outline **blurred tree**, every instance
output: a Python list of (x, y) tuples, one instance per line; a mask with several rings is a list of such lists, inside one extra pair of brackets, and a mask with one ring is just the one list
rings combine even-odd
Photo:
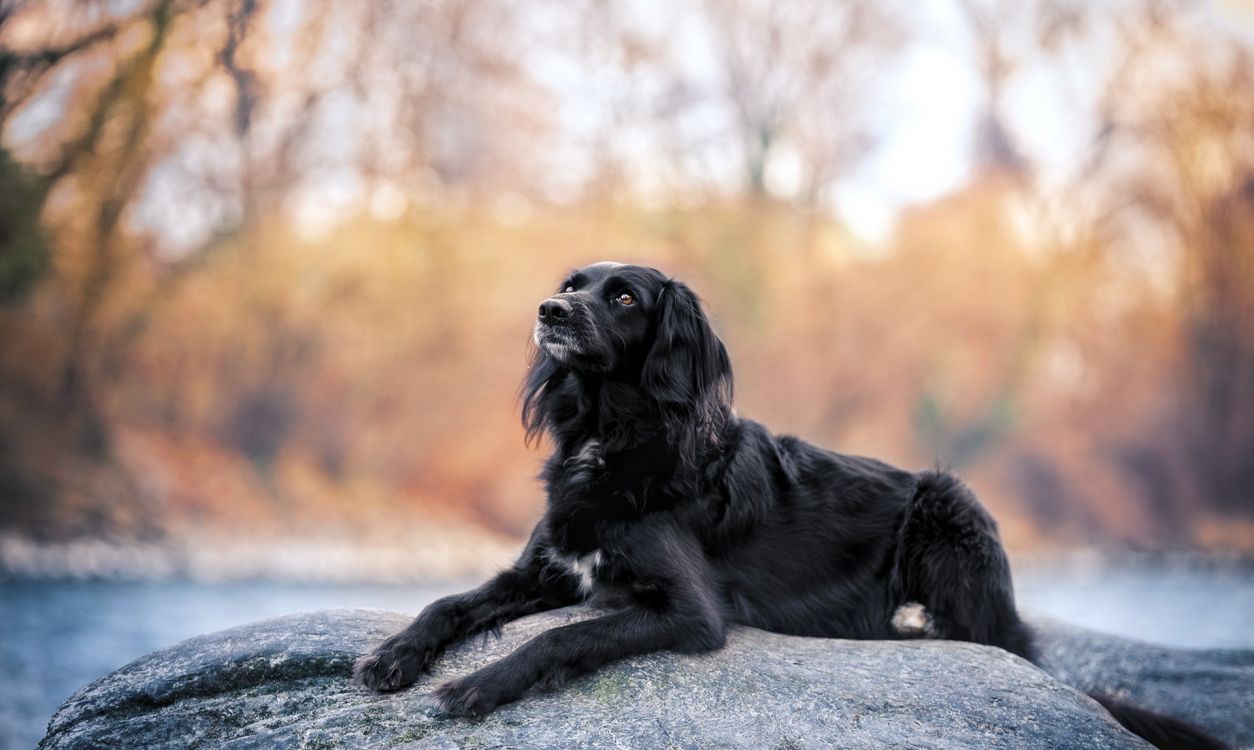
[(1122, 17), (1117, 27), (1118, 61), (1099, 99), (1100, 124), (1089, 158), (1078, 177), (1099, 208), (1092, 226), (1110, 253), (1128, 269), (1135, 268), (1168, 287), (1182, 314), (1172, 329), (1182, 362), (1168, 384), (1172, 388), (1166, 414), (1158, 414), (1159, 424), (1142, 438), (1140, 452), (1159, 456), (1159, 462), (1184, 472), (1174, 503), (1254, 512), (1250, 491), (1254, 475), (1249, 459), (1254, 447), (1254, 309), (1254, 61), (1246, 44), (1220, 32), (1194, 7), (1191, 13), (1171, 3), (1149, 3)]
[(595, 167), (594, 184), (639, 191), (654, 198), (675, 194), (707, 199), (728, 194), (785, 199), (811, 208), (828, 207), (832, 187), (872, 149), (871, 108), (888, 61), (905, 46), (900, 6), (867, 0), (815, 3), (798, 0), (688, 0), (676, 3), (620, 2), (579, 9), (571, 26), (579, 41), (565, 46), (609, 116), (597, 120), (589, 139)]
[(42, 181), (11, 160), (7, 151), (0, 149), (0, 194), (6, 197), (0, 204), (0, 304), (20, 301), (33, 283), (46, 271), (48, 264), (48, 248), (40, 221), (40, 213), (45, 189)]
[[(452, 188), (495, 187), (508, 158), (525, 150), (496, 131), (507, 89), (492, 87), (503, 95), (464, 96), (479, 80), (508, 81), (519, 69), (507, 56), (511, 5), (488, 0), (417, 5), (381, 2), (350, 8), (319, 0), (284, 6), (260, 0), (215, 3), (157, 0), (120, 9), (104, 2), (80, 4), (75, 24), (46, 24), (56, 5), (9, 2), (0, 9), (0, 30), (17, 40), (0, 55), (0, 127), (23, 155), (46, 175), (47, 193), (74, 204), (72, 222), (59, 214), (59, 290), (73, 310), (57, 392), (64, 410), (82, 416), (86, 443), (103, 449), (106, 438), (92, 390), (125, 359), (127, 347), (151, 321), (155, 308), (225, 235), (248, 237), (251, 220), (296, 207), (306, 215), (334, 210), (301, 203), (306, 191), (329, 179), (355, 181), (369, 191), (382, 182), (410, 186), (400, 199), (421, 189), (425, 173)], [(26, 244), (5, 249), (5, 278), (26, 279), (39, 265), (37, 247)], [(120, 306), (121, 325), (103, 325), (101, 313)], [(18, 119), (39, 114), (51, 123), (37, 131)], [(40, 207), (14, 203), (11, 208), (33, 221)], [(142, 293), (122, 299), (113, 290), (137, 287)], [(518, 138), (527, 132), (514, 117), (509, 130)], [(83, 91), (70, 101), (59, 98), (67, 87)], [(25, 192), (38, 203), (44, 194)]]
[[(914, 9), (862, 0), (823, 4), (786, 0), (624, 0), (620, 2), (207, 0), (0, 0), (0, 128), (10, 160), (0, 159), (0, 325), (0, 494), (35, 498), (96, 531), (99, 516), (216, 518), (283, 519), (307, 497), (318, 518), (353, 518), (363, 503), (384, 519), (399, 507), (462, 513), (498, 530), (526, 527), (532, 458), (520, 452), (510, 401), (527, 338), (527, 310), (561, 267), (607, 257), (656, 263), (700, 288), (734, 352), (747, 413), (837, 447), (913, 464), (942, 460), (1028, 499), (1030, 521), (1045, 529), (1116, 528), (1130, 539), (1187, 528), (1190, 508), (1237, 507), (1250, 483), (1250, 199), (1252, 122), (1248, 43), (1212, 41), (1182, 29), (1177, 4), (1142, 0), (1087, 6), (1065, 0), (957, 0), (945, 10), (971, 33), (953, 35), (982, 83), (976, 176), (951, 194), (905, 212), (891, 242), (860, 243), (830, 215), (831, 195), (873, 145), (878, 101)], [(1090, 45), (1081, 76), (1090, 87), (1116, 61), (1092, 124), (1080, 103), (1056, 102), (1097, 134), (1090, 164), (1059, 197), (1036, 172), (1028, 124), (1008, 120), (1037, 73), (1065, 78), (1061, 49)], [(145, 482), (129, 484), (98, 472), (102, 463), (124, 467)], [(27, 524), (42, 510), (0, 511)]]
[(1022, 3), (973, 0), (958, 0), (958, 5), (971, 31), (976, 64), (984, 89), (983, 109), (977, 121), (974, 153), (977, 170), (987, 170), (1015, 176), (1022, 176), (1028, 171), (1028, 164), (1005, 125), (1003, 105), (1007, 83), (1015, 71), (1017, 60), (1009, 48), (1018, 47), (1008, 38), (1012, 21), (1022, 19), (1030, 9)]
[(1067, 0), (1033, 0), (1026, 2), (1011, 0), (955, 0), (972, 39), (969, 48), (983, 88), (983, 100), (974, 135), (974, 159), (977, 172), (992, 172), (1017, 179), (1031, 177), (1032, 165), (1008, 125), (1005, 110), (1007, 96), (1017, 74), (1037, 58), (1061, 55), (1069, 43), (1084, 35), (1109, 8), (1104, 6)]
[(794, 197), (807, 205), (820, 205), (827, 189), (869, 150), (872, 140), (867, 118), (871, 83), (889, 55), (903, 47), (904, 35), (896, 6), (870, 0), (852, 0), (828, 4), (786, 0), (740, 0), (725, 2), (711, 0), (702, 4), (712, 29), (716, 57), (723, 65), (719, 94), (734, 114), (736, 140), (740, 145), (746, 192), (753, 197), (768, 194), (767, 171), (782, 149), (792, 149), (798, 174)]

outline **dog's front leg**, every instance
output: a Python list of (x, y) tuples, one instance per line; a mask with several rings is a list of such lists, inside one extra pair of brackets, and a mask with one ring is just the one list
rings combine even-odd
[(559, 685), (572, 676), (586, 672), (624, 657), (666, 649), (693, 653), (718, 649), (725, 641), (725, 625), (708, 583), (705, 565), (693, 541), (674, 536), (668, 540), (653, 539), (647, 554), (631, 561), (637, 577), (635, 602), (624, 609), (600, 617), (556, 628), (538, 635), (506, 657), (467, 676), (440, 686), (435, 697), (446, 712), (459, 715), (483, 715), (503, 704), (514, 701), (536, 684)]
[(436, 697), (444, 711), (458, 715), (483, 715), (501, 705), (516, 700), (535, 684), (560, 685), (568, 678), (624, 657), (666, 649), (689, 651), (713, 650), (721, 646), (724, 639), (722, 628), (712, 623), (692, 623), (685, 625), (660, 613), (643, 608), (634, 607), (605, 616), (553, 629), (537, 636), (508, 656), (467, 676), (444, 684), (436, 691)]
[(573, 603), (578, 600), (573, 586), (543, 572), (545, 562), (537, 537), (534, 535), (517, 564), (472, 591), (442, 598), (425, 608), (411, 624), (356, 661), (352, 675), (357, 683), (375, 691), (391, 691), (410, 685), (447, 648), (478, 632), (492, 629), (521, 616)]

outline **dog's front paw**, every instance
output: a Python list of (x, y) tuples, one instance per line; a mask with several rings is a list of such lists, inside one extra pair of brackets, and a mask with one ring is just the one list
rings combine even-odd
[(426, 667), (432, 656), (431, 651), (400, 642), (387, 641), (369, 654), (363, 656), (354, 663), (353, 678), (356, 683), (374, 691), (383, 692), (396, 690), (412, 684)]
[(518, 695), (509, 695), (499, 682), (487, 679), (478, 673), (444, 683), (435, 691), (434, 696), (441, 709), (447, 713), (457, 716), (484, 716), (503, 704), (515, 700)]

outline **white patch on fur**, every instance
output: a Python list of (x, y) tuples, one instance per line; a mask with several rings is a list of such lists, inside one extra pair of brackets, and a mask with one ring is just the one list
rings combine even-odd
[(928, 637), (935, 634), (934, 624), (930, 615), (922, 604), (915, 602), (910, 602), (897, 608), (892, 617), (891, 624), (897, 634), (918, 637)]
[(565, 567), (578, 579), (580, 591), (585, 595), (589, 594), (595, 586), (595, 576), (597, 568), (603, 564), (603, 556), (601, 550), (595, 550), (582, 556), (553, 554), (552, 559), (557, 563)]
[[(539, 322), (533, 326), (533, 340), (536, 345), (558, 361), (565, 361), (573, 348), (568, 344), (553, 340), (557, 338), (569, 338), (568, 334), (543, 327)], [(542, 336), (542, 330), (546, 331), (548, 335)]]
[(545, 341), (539, 344), (550, 356), (560, 362), (567, 362), (573, 349), (573, 348), (565, 344), (549, 341)]
[(600, 549), (593, 552), (582, 556), (574, 563), (574, 569), (580, 580), (580, 589), (586, 593), (591, 591), (595, 584), (595, 577), (596, 569), (602, 564), (603, 558)]
[(590, 439), (581, 446), (580, 450), (573, 456), (568, 461), (577, 465), (602, 465), (604, 461), (600, 450), (601, 446), (600, 441), (595, 439)]

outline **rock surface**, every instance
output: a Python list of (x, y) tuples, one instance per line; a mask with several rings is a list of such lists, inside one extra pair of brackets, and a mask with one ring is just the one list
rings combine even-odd
[[(438, 659), (433, 674), (408, 691), (378, 696), (349, 684), (353, 658), (408, 622), (409, 616), (377, 610), (335, 610), (282, 617), (195, 638), (148, 655), (76, 692), (53, 716), (40, 750), (83, 748), (343, 748), (630, 747), (653, 748), (961, 747), (1002, 748), (1045, 747), (1130, 748), (1145, 746), (1112, 721), (1095, 702), (1019, 658), (994, 648), (955, 642), (866, 642), (788, 637), (750, 629), (735, 629), (723, 651), (698, 657), (663, 653), (632, 658), (551, 692), (535, 692), (479, 721), (445, 717), (430, 701), (430, 692), (445, 679), (466, 673), (500, 657), (540, 631), (590, 615), (574, 607), (531, 617), (507, 626), (501, 638), (475, 639)], [(1254, 651), (1187, 651), (1150, 646), (1035, 619), (1046, 667), (1066, 683), (1123, 696), (1201, 724), (1236, 746), (1254, 746)]]

